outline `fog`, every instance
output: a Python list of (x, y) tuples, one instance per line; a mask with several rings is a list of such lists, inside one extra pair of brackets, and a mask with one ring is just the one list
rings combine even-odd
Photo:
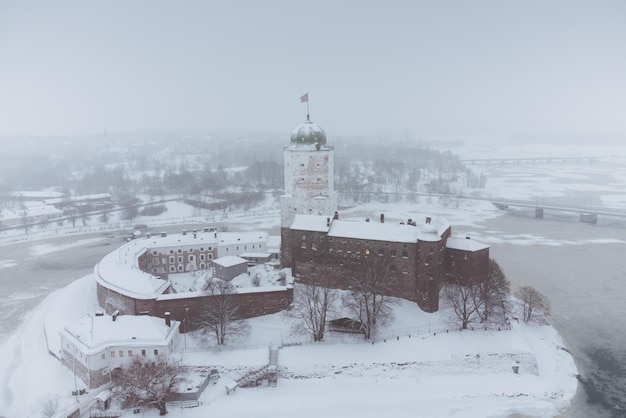
[(371, 1), (294, 1), (168, 2), (114, 0), (100, 3), (61, 0), (53, 2), (0, 2), (0, 136), (9, 143), (15, 135), (94, 134), (189, 129), (193, 130), (287, 132), (305, 118), (306, 110), (297, 98), (309, 91), (311, 118), (333, 134), (376, 134), (393, 132), (417, 136), (491, 135), (516, 138), (537, 135), (541, 138), (608, 135), (609, 139), (626, 135), (626, 53), (625, 3), (620, 1), (582, 2), (575, 1), (473, 2)]

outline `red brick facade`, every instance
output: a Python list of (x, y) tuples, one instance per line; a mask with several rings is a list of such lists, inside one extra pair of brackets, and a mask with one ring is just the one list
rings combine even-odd
[[(132, 315), (147, 314), (152, 316), (163, 317), (165, 312), (171, 312), (171, 318), (182, 323), (180, 333), (195, 329), (195, 320), (205, 305), (211, 303), (211, 299), (216, 296), (198, 294), (193, 296), (178, 298), (168, 295), (153, 299), (136, 299), (113, 291), (97, 283), (97, 292), (99, 303), (105, 310), (107, 314), (112, 314), (115, 310), (119, 310), (121, 314)], [(272, 290), (233, 294), (234, 301), (239, 308), (238, 313), (241, 318), (249, 318), (279, 312), (288, 308), (293, 302), (293, 289), (290, 285), (285, 287), (278, 287)]]
[(452, 233), (450, 226), (434, 239), (408, 243), (387, 241), (372, 239), (367, 240), (344, 237), (329, 237), (326, 232), (298, 230), (287, 228), (281, 228), (282, 246), (282, 262), (285, 267), (291, 267), (294, 275), (301, 283), (318, 283), (322, 281), (338, 288), (348, 288), (350, 278), (365, 274), (383, 263), (391, 283), (389, 295), (402, 298), (416, 302), (421, 309), (427, 312), (436, 312), (439, 308), (439, 293), (446, 275), (455, 274), (467, 280), (471, 277), (486, 278), (489, 259), (489, 248), (474, 252), (448, 249), (445, 243)]

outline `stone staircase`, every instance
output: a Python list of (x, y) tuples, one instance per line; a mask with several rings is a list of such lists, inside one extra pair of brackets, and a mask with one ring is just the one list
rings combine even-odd
[(236, 380), (238, 387), (254, 387), (259, 386), (262, 380), (267, 380), (270, 386), (276, 387), (277, 381), (277, 372), (278, 352), (278, 348), (274, 347), (270, 347), (268, 364), (258, 369), (250, 371)]

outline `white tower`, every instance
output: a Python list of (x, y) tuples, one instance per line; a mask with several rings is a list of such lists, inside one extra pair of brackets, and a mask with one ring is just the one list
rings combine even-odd
[(281, 208), (281, 228), (290, 228), (296, 214), (332, 216), (337, 208), (337, 194), (334, 190), (334, 149), (326, 144), (326, 135), (323, 129), (312, 122), (307, 115), (306, 122), (296, 127), (292, 133), (290, 145), (284, 147), (284, 180), (285, 194), (280, 198)]

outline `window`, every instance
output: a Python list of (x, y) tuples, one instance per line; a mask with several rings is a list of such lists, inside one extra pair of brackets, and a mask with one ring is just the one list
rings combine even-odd
[(183, 258), (182, 256), (178, 256), (177, 261), (179, 262), (177, 263), (181, 263), (183, 262)]
[(169, 252), (170, 254), (174, 254), (174, 250), (170, 250)]
[(184, 270), (184, 268), (182, 264), (179, 264), (178, 266), (178, 270), (179, 272), (183, 272)]
[(200, 251), (203, 252), (204, 251), (204, 247), (200, 247)]
[(455, 267), (455, 263), (454, 259), (451, 263), (451, 266), (454, 267)]
[(208, 257), (209, 255), (209, 260), (212, 260), (213, 258), (213, 254), (209, 254)]
[(105, 353), (102, 353), (101, 358), (103, 361), (106, 357)]
[(390, 252), (390, 256), (392, 257), (396, 257), (396, 252), (395, 250), (391, 250)]
[(370, 252), (369, 249), (365, 249), (365, 254), (368, 255), (369, 255)]
[(146, 351), (147, 350), (143, 349), (141, 351), (142, 356), (146, 356)]
[(301, 243), (301, 247), (302, 249), (306, 249), (306, 241), (302, 240)]
[(383, 256), (384, 254), (383, 249), (381, 248), (379, 248), (378, 253), (379, 256)]
[(182, 253), (182, 249), (179, 248), (177, 251), (180, 255)]
[(115, 351), (111, 351), (110, 354), (112, 358), (115, 357)]
[(408, 273), (408, 268), (406, 267), (402, 267), (402, 273), (403, 275), (407, 275)]
[(175, 273), (176, 271), (176, 267), (174, 265), (170, 265), (169, 269), (170, 273)]
[(464, 256), (464, 260), (468, 260), (468, 256), (466, 253)]
[(170, 255), (169, 260), (170, 265), (171, 263), (175, 263), (175, 256), (171, 256)]
[(132, 350), (128, 350), (128, 356), (131, 357), (133, 356), (133, 351)]
[(200, 269), (205, 269), (206, 268), (205, 263), (200, 263)]
[(158, 349), (154, 349), (154, 355), (158, 355)]
[(408, 258), (408, 252), (405, 250), (403, 250), (402, 253), (402, 258)]
[(153, 255), (156, 256), (158, 255), (157, 251), (153, 251)]
[(212, 251), (212, 247), (208, 247), (208, 251)]
[(123, 350), (119, 350), (119, 357), (124, 357), (124, 352)]
[(200, 260), (203, 261), (205, 260), (205, 254), (200, 254)]
[(392, 265), (391, 267), (390, 265), (390, 272), (393, 274), (395, 274), (397, 270), (396, 266)]
[(188, 258), (189, 262), (193, 262), (194, 260), (194, 255), (189, 255)]

